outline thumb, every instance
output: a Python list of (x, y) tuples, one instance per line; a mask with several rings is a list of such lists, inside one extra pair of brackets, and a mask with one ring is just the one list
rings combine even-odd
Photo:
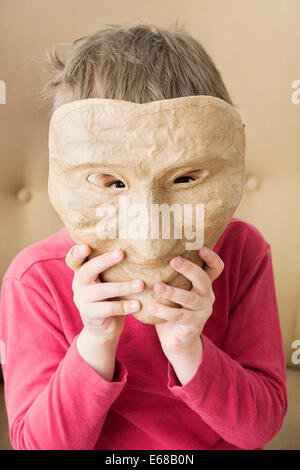
[(90, 254), (92, 250), (91, 249), (88, 245), (84, 244), (85, 245), (76, 245), (71, 248), (67, 254), (65, 258), (65, 261), (68, 267), (72, 269), (73, 271), (77, 271), (80, 268), (84, 261), (86, 257)]

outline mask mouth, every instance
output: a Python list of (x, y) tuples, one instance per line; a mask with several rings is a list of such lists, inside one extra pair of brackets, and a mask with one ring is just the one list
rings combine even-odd
[[(160, 256), (156, 256), (155, 258), (147, 259), (142, 259), (136, 254), (134, 257), (131, 253), (131, 256), (125, 258), (127, 265), (134, 268), (135, 266), (139, 268), (141, 267), (145, 269), (150, 268), (152, 269), (165, 267), (170, 265), (170, 260), (177, 256), (181, 256), (183, 253), (182, 247), (181, 247), (175, 251), (169, 251)], [(126, 247), (125, 250), (126, 252)]]
[(138, 277), (144, 280), (146, 284), (151, 286), (153, 282), (160, 280), (164, 282), (169, 282), (178, 275), (178, 272), (174, 270), (170, 264), (169, 263), (169, 259), (165, 261), (152, 260), (151, 264), (146, 260), (142, 262), (137, 263), (133, 262), (128, 262), (119, 266), (129, 278), (136, 278)]
[(169, 258), (164, 260), (160, 259), (149, 260), (137, 261), (127, 261), (127, 264), (133, 267), (135, 266), (139, 267), (143, 267), (144, 269), (151, 268), (160, 268), (166, 266), (164, 265), (169, 265), (170, 259), (174, 257), (173, 256)]

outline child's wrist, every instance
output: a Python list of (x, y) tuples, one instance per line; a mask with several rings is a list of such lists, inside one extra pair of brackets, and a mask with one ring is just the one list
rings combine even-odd
[(99, 336), (91, 335), (85, 327), (84, 327), (78, 336), (76, 344), (79, 355), (101, 376), (108, 381), (112, 381), (115, 367), (115, 356), (117, 345), (117, 341), (111, 342), (113, 341), (108, 342)]
[(179, 354), (174, 357), (169, 357), (168, 359), (172, 366), (179, 380), (183, 386), (190, 381), (195, 374), (201, 362), (203, 354), (203, 344), (201, 338), (199, 338), (199, 341), (195, 342), (192, 348), (188, 351), (183, 352), (181, 355)]
[(119, 339), (119, 337), (108, 338), (107, 336), (103, 335), (103, 330), (101, 330), (95, 326), (96, 327), (89, 325), (84, 325), (84, 326), (80, 334), (85, 337), (93, 344), (113, 349), (117, 347)]

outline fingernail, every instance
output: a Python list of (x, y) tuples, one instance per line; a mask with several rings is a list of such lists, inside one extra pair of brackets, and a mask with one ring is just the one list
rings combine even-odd
[(158, 283), (154, 283), (154, 288), (157, 293), (162, 293), (166, 290), (166, 286), (164, 284)]
[(180, 257), (176, 257), (171, 260), (171, 264), (176, 267), (180, 267), (183, 263), (183, 259)]
[(137, 281), (133, 281), (130, 285), (130, 287), (134, 290), (140, 290), (142, 287), (142, 282), (138, 280)]
[(201, 253), (205, 256), (208, 256), (209, 255), (211, 250), (210, 249), (206, 247), (202, 247), (201, 249)]
[(115, 250), (112, 252), (112, 256), (114, 260), (116, 260), (121, 259), (121, 256), (122, 254), (120, 250)]
[(125, 311), (128, 312), (133, 312), (139, 310), (139, 302), (137, 301), (130, 301), (125, 303)]
[(83, 258), (81, 257), (85, 256), (85, 247), (84, 245), (81, 245), (73, 247), (72, 253), (70, 254), (76, 258)]

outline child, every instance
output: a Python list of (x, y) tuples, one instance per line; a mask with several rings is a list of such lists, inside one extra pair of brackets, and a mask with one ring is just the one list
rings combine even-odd
[[(204, 269), (179, 256), (170, 261), (172, 268), (187, 277), (194, 284), (191, 292), (158, 282), (154, 288), (160, 296), (183, 306), (178, 315), (175, 309), (156, 302), (151, 313), (168, 321), (157, 325), (148, 325), (138, 321), (130, 313), (140, 310), (140, 303), (117, 299), (143, 290), (143, 282), (100, 283), (99, 274), (125, 258), (121, 249), (108, 252), (87, 261), (74, 273), (65, 263), (66, 253), (76, 263), (84, 261), (91, 251), (88, 245), (75, 246), (66, 228), (40, 242), (29, 246), (16, 256), (4, 276), (1, 297), (0, 338), (6, 345), (6, 359), (3, 368), (6, 402), (12, 446), (17, 449), (258, 449), (273, 438), (280, 428), (287, 409), (285, 365), (274, 283), (270, 245), (251, 224), (233, 218), (212, 250), (199, 249), (199, 255), (205, 263)], [(48, 85), (53, 97), (53, 110), (67, 102), (94, 97), (124, 100), (140, 103), (192, 95), (210, 95), (232, 103), (218, 71), (202, 46), (185, 32), (160, 30), (145, 24), (103, 30), (76, 41), (64, 64), (55, 53), (51, 58), (56, 73)], [(119, 180), (113, 178), (103, 184), (117, 184)]]

